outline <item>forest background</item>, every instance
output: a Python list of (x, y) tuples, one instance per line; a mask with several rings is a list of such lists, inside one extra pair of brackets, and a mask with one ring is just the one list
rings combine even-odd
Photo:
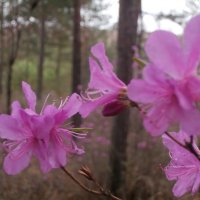
[[(86, 89), (89, 78), (89, 69), (88, 60), (91, 46), (100, 41), (105, 43), (107, 54), (119, 76), (126, 83), (133, 77), (141, 77), (140, 68), (133, 58), (139, 56), (143, 59), (147, 59), (143, 50), (144, 43), (149, 34), (147, 17), (152, 18), (158, 27), (167, 26), (173, 30), (174, 25), (167, 25), (163, 20), (174, 23), (176, 27), (183, 27), (186, 21), (198, 12), (200, 5), (199, 0), (179, 0), (185, 3), (187, 10), (182, 10), (173, 7), (167, 12), (159, 11), (155, 14), (143, 9), (143, 2), (136, 0), (119, 1), (119, 10), (113, 10), (109, 13), (104, 11), (111, 7), (109, 1), (95, 0), (0, 0), (0, 113), (9, 113), (11, 101), (17, 99), (24, 103), (21, 87), (21, 81), (23, 80), (31, 84), (37, 95), (39, 101), (38, 110), (42, 107), (46, 95), (50, 93), (52, 101), (58, 102), (73, 92), (80, 93)], [(78, 157), (70, 157), (67, 167), (78, 177), (77, 171), (83, 165), (88, 165), (100, 183), (126, 199), (135, 200), (169, 200), (174, 199), (171, 190), (173, 184), (167, 181), (161, 168), (168, 162), (168, 153), (161, 144), (160, 139), (150, 137), (143, 128), (141, 120), (136, 110), (132, 109), (130, 113), (125, 112), (114, 118), (105, 118), (101, 116), (101, 108), (85, 120), (76, 115), (73, 121), (76, 126), (90, 127), (94, 128), (88, 134), (87, 138), (79, 143), (86, 151), (85, 155)], [(33, 159), (31, 166), (19, 175), (15, 176), (8, 176), (1, 169), (0, 174), (0, 199), (11, 200), (35, 200), (41, 199), (46, 200), (83, 199), (102, 199), (84, 191), (58, 169), (44, 175), (39, 171), (37, 162)], [(116, 16), (119, 12), (119, 22), (111, 23), (110, 19), (112, 15)], [(190, 196), (184, 196), (182, 200), (190, 199)], [(85, 185), (91, 186), (86, 180)], [(151, 0), (153, 4), (158, 1)], [(132, 13), (129, 17), (126, 13)], [(197, 194), (196, 199), (200, 198)]]

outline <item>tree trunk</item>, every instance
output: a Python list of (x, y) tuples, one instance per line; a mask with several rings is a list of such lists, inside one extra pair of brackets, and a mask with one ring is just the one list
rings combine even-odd
[(12, 93), (12, 82), (13, 66), (16, 60), (19, 48), (19, 46), (21, 35), (21, 31), (18, 27), (16, 30), (17, 31), (11, 30), (11, 38), (10, 53), (8, 62), (7, 77), (6, 90), (7, 88), (7, 106), (6, 104), (7, 113), (10, 113), (10, 108)]
[(2, 88), (3, 90), (2, 86), (3, 80), (2, 82), (4, 63), (4, 52), (3, 54), (4, 50), (4, 32), (3, 28), (4, 16), (4, 0), (1, 1), (0, 10), (0, 96), (2, 93)]
[(10, 51), (8, 59), (7, 79), (6, 82), (6, 94), (7, 98), (6, 107), (7, 113), (10, 113), (10, 108), (12, 93), (12, 82), (13, 66), (16, 60), (18, 53), (21, 36), (21, 28), (18, 22), (18, 15), (19, 11), (18, 0), (17, 0), (13, 3), (15, 3), (14, 7), (11, 8), (14, 9), (15, 13), (14, 19), (16, 23), (16, 26), (12, 26), (10, 27), (11, 31), (10, 45)]
[(40, 19), (40, 45), (38, 61), (37, 78), (37, 95), (38, 99), (41, 99), (42, 92), (43, 86), (43, 79), (44, 67), (45, 51), (45, 17), (44, 0), (41, 0), (41, 4)]
[[(81, 0), (73, 0), (74, 10), (73, 25), (74, 23), (73, 32), (73, 59), (72, 78), (72, 92), (76, 92), (76, 93), (80, 94), (81, 80), (81, 32), (80, 27), (81, 17), (80, 13), (81, 5)], [(81, 124), (81, 118), (79, 114), (76, 114), (73, 119), (73, 123), (75, 127), (79, 127)]]
[(62, 45), (59, 41), (57, 49), (57, 59), (55, 73), (55, 78), (58, 84), (58, 88), (59, 88), (60, 82), (60, 75), (61, 61), (62, 49)]
[[(137, 22), (140, 11), (141, 4), (141, 0), (120, 0), (119, 13), (118, 33), (117, 50), (118, 57), (117, 66), (118, 66), (117, 73), (119, 78), (127, 84), (130, 80), (132, 76), (133, 53), (132, 46), (136, 44), (137, 30)], [(125, 170), (126, 155), (127, 139), (129, 128), (129, 110), (125, 110), (124, 112), (115, 117), (113, 127), (112, 129), (111, 142), (110, 160), (111, 164), (111, 191), (115, 194), (123, 196), (125, 194), (121, 191), (119, 191), (122, 187), (125, 182)]]

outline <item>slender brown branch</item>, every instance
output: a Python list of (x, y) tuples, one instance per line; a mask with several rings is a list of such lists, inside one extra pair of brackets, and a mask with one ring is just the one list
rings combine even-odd
[(165, 130), (165, 134), (172, 140), (180, 146), (188, 150), (186, 146), (187, 145), (185, 145), (180, 142), (169, 133), (166, 131)]
[(101, 195), (101, 192), (94, 190), (91, 189), (86, 187), (86, 186), (73, 176), (68, 170), (63, 167), (60, 168), (66, 173), (64, 174), (66, 174), (75, 182), (83, 189), (88, 192), (96, 195)]
[(172, 140), (180, 146), (185, 149), (191, 153), (199, 160), (200, 160), (200, 156), (196, 151), (193, 146), (193, 136), (191, 136), (191, 138), (190, 142), (187, 142), (186, 140), (185, 144), (183, 144), (180, 142), (169, 133), (166, 131), (165, 130), (165, 134)]
[(95, 195), (104, 196), (109, 197), (114, 200), (121, 200), (121, 199), (115, 196), (109, 191), (105, 191), (103, 187), (93, 178), (91, 179), (95, 184), (98, 188), (100, 190), (94, 190), (87, 187), (75, 177), (70, 173), (72, 172), (70, 172), (62, 166), (61, 168), (65, 174), (66, 174), (76, 183), (83, 189), (86, 191)]

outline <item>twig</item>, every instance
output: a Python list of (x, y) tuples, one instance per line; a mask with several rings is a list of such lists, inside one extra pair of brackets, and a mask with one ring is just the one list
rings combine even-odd
[(180, 146), (185, 149), (191, 153), (199, 160), (200, 160), (200, 156), (196, 151), (193, 146), (193, 136), (191, 136), (191, 138), (190, 142), (187, 142), (186, 140), (185, 144), (183, 144), (180, 142), (169, 133), (170, 132), (165, 131), (165, 134), (172, 140)]
[(180, 142), (169, 133), (166, 131), (165, 130), (165, 134), (172, 140), (180, 146), (188, 150), (186, 146)]
[(98, 188), (100, 190), (94, 190), (87, 187), (81, 182), (70, 173), (72, 172), (70, 172), (65, 168), (62, 166), (61, 168), (64, 172), (66, 174), (76, 183), (83, 189), (86, 191), (95, 195), (104, 196), (111, 198), (113, 200), (121, 200), (121, 199), (115, 196), (109, 191), (105, 191), (103, 187), (96, 181), (92, 175), (91, 176), (90, 180), (93, 181)]

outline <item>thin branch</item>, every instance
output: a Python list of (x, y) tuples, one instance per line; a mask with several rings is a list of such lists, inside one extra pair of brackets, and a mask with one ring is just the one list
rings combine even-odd
[(70, 172), (66, 169), (63, 167), (61, 167), (61, 168), (65, 174), (66, 174), (76, 183), (84, 190), (95, 195), (104, 196), (108, 197), (114, 200), (121, 200), (121, 199), (115, 196), (109, 191), (105, 191), (103, 187), (92, 177), (93, 178), (89, 180), (93, 181), (98, 188), (100, 190), (94, 190), (87, 187), (79, 180), (70, 173), (72, 172)]
[(166, 131), (165, 130), (165, 134), (172, 140), (180, 146), (185, 149), (191, 153), (199, 160), (200, 160), (200, 156), (196, 151), (193, 146), (193, 136), (191, 136), (191, 138), (190, 142), (187, 142), (186, 140), (185, 144), (183, 144), (180, 142), (169, 133)]
[(86, 186), (72, 175), (68, 170), (63, 167), (60, 168), (64, 171), (65, 175), (66, 174), (75, 182), (83, 189), (88, 192), (96, 195), (100, 195), (101, 193), (101, 192), (94, 190), (91, 189), (86, 187)]
[(165, 134), (172, 140), (180, 146), (188, 150), (189, 149), (185, 146), (187, 145), (185, 145), (180, 142), (169, 133), (166, 131), (165, 130)]

